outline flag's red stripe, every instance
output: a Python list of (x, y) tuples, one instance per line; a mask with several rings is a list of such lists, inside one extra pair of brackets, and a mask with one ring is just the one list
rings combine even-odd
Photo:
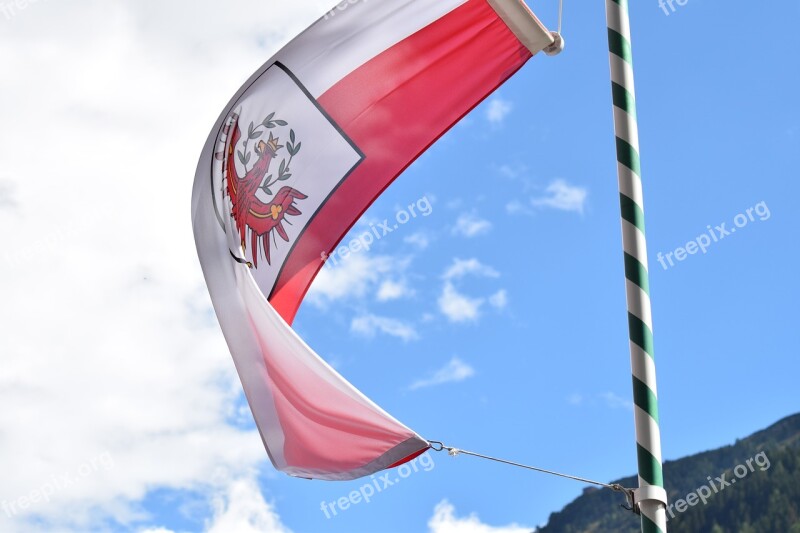
[(270, 302), (289, 323), (293, 320), (300, 303), (314, 277), (322, 266), (321, 252), (330, 252), (372, 202), (397, 176), (446, 131), (522, 66), (532, 56), (484, 0), (471, 0), (459, 8), (379, 55), (345, 77), (319, 98), (319, 102), (365, 154), (366, 158), (321, 209), (304, 233), (286, 263)]
[(405, 463), (409, 462), (418, 457), (429, 450), (431, 447), (426, 447), (400, 460), (395, 463), (388, 466), (387, 469), (395, 468)]

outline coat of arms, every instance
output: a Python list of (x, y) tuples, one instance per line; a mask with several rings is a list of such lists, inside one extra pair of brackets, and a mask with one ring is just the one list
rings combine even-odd
[[(278, 119), (273, 111), (259, 123), (251, 122), (247, 129), (247, 136), (243, 137), (239, 124), (239, 114), (234, 114), (223, 132), (231, 135), (224, 166), (225, 186), (224, 190), (231, 200), (231, 214), (241, 241), (242, 251), (246, 252), (249, 246), (252, 259), (251, 268), (257, 268), (260, 254), (271, 264), (271, 245), (278, 245), (276, 235), (288, 243), (289, 237), (283, 224), (292, 224), (286, 217), (302, 214), (294, 202), (307, 199), (307, 195), (285, 184), (292, 177), (291, 164), (302, 148), (302, 142), (298, 141), (295, 131), (289, 127), (287, 142), (283, 146), (277, 134), (282, 127), (284, 132), (289, 125), (285, 120)], [(237, 158), (245, 174), (241, 176), (237, 169)], [(277, 170), (273, 169), (273, 162), (280, 160)]]

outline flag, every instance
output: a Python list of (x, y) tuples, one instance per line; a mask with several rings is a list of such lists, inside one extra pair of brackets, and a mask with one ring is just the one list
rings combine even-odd
[(367, 208), (396, 177), (447, 130), (524, 65), (537, 52), (553, 44), (554, 38), (520, 0), (350, 0), (341, 2), (271, 58), (241, 88), (218, 119), (203, 150), (193, 187), (192, 212), (196, 245), (213, 304), (267, 452), (276, 468), (293, 476), (335, 480), (358, 478), (406, 462), (429, 448), (428, 442), (373, 403), (324, 362), (289, 326), (305, 294), (327, 256)]

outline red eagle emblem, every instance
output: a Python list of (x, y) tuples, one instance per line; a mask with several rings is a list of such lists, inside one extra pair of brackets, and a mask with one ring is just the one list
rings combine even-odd
[[(286, 242), (290, 240), (283, 223), (291, 224), (285, 217), (303, 214), (295, 205), (295, 200), (305, 200), (308, 196), (289, 186), (281, 186), (275, 194), (272, 190), (291, 177), (290, 164), (301, 148), (302, 143), (296, 142), (295, 130), (290, 130), (290, 140), (285, 146), (279, 144), (279, 139), (270, 131), (276, 127), (289, 125), (286, 121), (275, 119), (273, 112), (258, 125), (251, 123), (248, 129), (248, 135), (240, 151), (236, 148), (242, 138), (242, 133), (238, 124), (238, 115), (233, 115), (233, 123), (227, 127), (225, 133), (232, 132), (225, 164), (226, 190), (232, 205), (231, 214), (241, 239), (242, 250), (246, 252), (248, 243), (246, 237), (249, 233), (253, 269), (258, 267), (259, 243), (267, 263), (271, 263), (270, 255), (271, 239), (275, 241), (274, 232)], [(269, 171), (272, 163), (284, 147), (289, 156), (281, 161), (277, 176)], [(248, 150), (248, 143), (261, 138), (269, 130), (268, 141), (260, 140), (252, 150)], [(240, 178), (236, 166), (236, 155), (245, 170), (245, 175)], [(271, 199), (267, 202), (263, 201), (256, 195), (260, 191)], [(256, 159), (252, 167), (247, 168), (254, 154)]]

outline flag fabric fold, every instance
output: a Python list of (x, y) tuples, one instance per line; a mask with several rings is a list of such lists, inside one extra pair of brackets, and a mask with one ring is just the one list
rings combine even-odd
[(324, 261), (364, 211), (398, 175), (446, 131), (524, 65), (536, 52), (554, 43), (551, 35), (520, 0), (351, 0), (339, 4), (265, 63), (235, 95), (211, 131), (200, 160), (193, 189), (192, 214), (198, 252), (212, 301), (266, 449), (275, 467), (293, 476), (335, 480), (354, 479), (399, 464), (427, 450), (429, 443), (369, 400), (327, 364), (289, 327), (305, 294)]

